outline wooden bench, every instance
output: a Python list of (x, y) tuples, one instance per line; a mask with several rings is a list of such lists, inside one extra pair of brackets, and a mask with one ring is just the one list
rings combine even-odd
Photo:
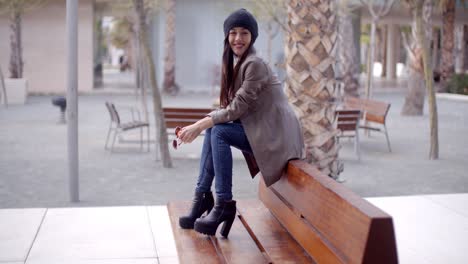
[(214, 109), (207, 108), (174, 108), (164, 107), (163, 112), (167, 128), (171, 128), (182, 127), (190, 125), (203, 118)]
[[(368, 131), (376, 131), (384, 133), (386, 137), (388, 149), (391, 153), (391, 148), (387, 129), (386, 124), (386, 118), (391, 105), (385, 102), (368, 99), (359, 98), (353, 97), (344, 97), (344, 109), (358, 109), (363, 113), (362, 118), (363, 124), (359, 127)], [(381, 127), (374, 126), (373, 124), (379, 125)]]
[(392, 218), (387, 214), (303, 161), (296, 160), (289, 162), (286, 173), (278, 182), (267, 188), (261, 178), (259, 185), (259, 200), (237, 200), (237, 216), (228, 238), (224, 239), (219, 233), (211, 237), (200, 234), (193, 230), (181, 229), (178, 225), (178, 217), (185, 214), (190, 209), (190, 201), (169, 203), (168, 208), (180, 263), (380, 263), (398, 263), (395, 237)]
[(336, 110), (335, 113), (336, 118), (335, 120), (336, 128), (341, 132), (337, 135), (338, 139), (343, 137), (354, 138), (354, 144), (355, 152), (359, 161), (360, 159), (359, 133), (359, 123), (361, 116), (361, 110)]

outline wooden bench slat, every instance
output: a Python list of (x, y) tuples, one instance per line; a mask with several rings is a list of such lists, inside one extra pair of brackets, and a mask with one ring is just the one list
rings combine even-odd
[[(236, 217), (227, 240), (217, 234), (217, 236), (212, 238), (217, 241), (223, 255), (228, 263), (238, 264), (249, 263), (260, 263), (269, 263), (268, 258), (261, 252), (248, 232), (245, 228), (240, 219)], [(220, 231), (222, 225), (219, 225), (218, 232)]]
[(245, 221), (251, 229), (259, 243), (261, 244), (266, 253), (273, 263), (315, 263), (304, 250), (270, 212), (260, 200), (242, 200), (238, 201), (238, 209)]
[(219, 264), (223, 263), (219, 258), (215, 249), (209, 237), (200, 235), (192, 230), (181, 229), (178, 224), (178, 216), (185, 214), (190, 208), (190, 202), (178, 202), (172, 203), (172, 202), (168, 204), (168, 209), (172, 228), (175, 239), (178, 255), (180, 263), (196, 263)]
[(212, 110), (213, 109), (205, 108), (180, 108), (168, 107), (164, 107), (163, 110), (164, 113), (169, 112), (178, 112), (195, 113), (202, 113), (206, 114), (211, 112)]
[(165, 122), (167, 128), (171, 128), (182, 127), (190, 125), (205, 117), (209, 113), (213, 110), (212, 109), (206, 108), (184, 108), (164, 107), (163, 111)]
[(180, 127), (182, 127), (190, 125), (194, 123), (196, 121), (166, 121), (166, 128), (175, 128), (179, 126)]
[[(341, 185), (337, 184), (334, 180), (324, 175), (314, 168), (303, 161), (296, 160), (289, 162), (286, 175), (270, 187), (281, 200), (288, 202), (294, 209), (302, 217), (327, 240), (337, 255), (342, 256), (347, 264), (351, 260), (362, 261), (368, 244), (372, 226), (372, 219), (379, 219), (393, 226), (391, 217), (383, 211), (372, 205)], [(396, 253), (396, 244), (385, 248), (390, 257), (386, 259), (374, 259), (375, 263), (395, 263)], [(395, 242), (393, 228), (391, 233), (386, 233), (386, 240)], [(375, 248), (389, 246), (381, 244), (377, 241), (373, 241)]]
[(358, 109), (365, 113), (365, 119), (368, 121), (377, 122), (375, 123), (385, 124), (385, 119), (387, 114), (390, 107), (390, 104), (384, 102), (362, 98), (346, 97), (345, 100), (345, 109)]
[(192, 119), (198, 119), (196, 120), (203, 118), (207, 116), (205, 114), (201, 114), (193, 113), (192, 114), (188, 113), (174, 113), (168, 112), (170, 113), (164, 113), (164, 117), (167, 119), (168, 118), (175, 118)]
[(327, 244), (327, 240), (322, 238), (322, 237), (311, 229), (307, 222), (303, 221), (300, 215), (284, 204), (278, 196), (272, 192), (272, 189), (267, 188), (262, 180), (260, 180), (259, 190), (260, 200), (264, 203), (287, 230), (304, 249), (310, 256), (312, 256), (317, 263), (345, 263), (343, 258), (338, 257), (337, 252), (330, 249), (330, 245)]
[[(269, 263), (267, 258), (259, 249), (249, 234), (240, 220), (236, 217), (227, 240), (217, 234), (216, 236), (211, 237), (195, 232), (197, 231), (182, 229), (178, 226), (178, 217), (188, 212), (190, 208), (191, 202), (187, 201), (181, 202), (172, 202), (168, 205), (170, 217), (179, 256), (180, 263), (205, 263), (205, 254), (208, 254), (208, 261), (212, 261), (214, 257), (217, 261), (212, 263), (229, 263), (234, 264), (255, 263)], [(200, 253), (200, 247), (204, 248)], [(220, 230), (221, 224), (218, 228)]]

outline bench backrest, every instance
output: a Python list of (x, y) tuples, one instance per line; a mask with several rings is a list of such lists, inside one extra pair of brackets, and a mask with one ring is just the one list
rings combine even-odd
[(318, 263), (398, 263), (392, 217), (352, 192), (332, 179), (323, 174), (314, 167), (301, 160), (289, 161), (286, 174), (277, 182), (268, 188), (261, 179), (258, 194), (265, 205), (312, 258)]
[(117, 125), (118, 127), (120, 124), (120, 118), (118, 113), (114, 104), (109, 102), (105, 102), (106, 107), (108, 111), (112, 122), (115, 122)]
[(357, 130), (361, 116), (361, 111), (359, 110), (337, 110), (335, 111), (336, 121), (336, 128), (342, 131), (342, 132), (351, 131), (357, 131)]
[(206, 115), (212, 111), (212, 109), (206, 108), (163, 108), (164, 116), (167, 128), (174, 128), (178, 126), (182, 127), (190, 125), (203, 118), (207, 116)]
[(344, 97), (344, 104), (346, 109), (357, 109), (361, 110), (364, 114), (365, 120), (375, 122), (382, 124), (385, 124), (385, 120), (391, 104), (385, 102), (368, 99), (353, 97)]

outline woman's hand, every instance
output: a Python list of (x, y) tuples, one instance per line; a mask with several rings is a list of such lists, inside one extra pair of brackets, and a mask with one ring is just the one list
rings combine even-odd
[(190, 143), (197, 137), (198, 137), (203, 130), (201, 126), (197, 123), (194, 123), (194, 124), (184, 127), (183, 127), (179, 133), (179, 139), (184, 143)]

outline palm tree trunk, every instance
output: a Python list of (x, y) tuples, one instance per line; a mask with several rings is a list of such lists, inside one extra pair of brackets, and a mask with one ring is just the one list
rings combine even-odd
[[(424, 32), (420, 32), (430, 43), (432, 34), (431, 18), (432, 14), (432, 0), (421, 0), (425, 3), (423, 7), (424, 11), (418, 11), (416, 7), (410, 9), (413, 17), (411, 44), (408, 44), (407, 38), (405, 38), (406, 47), (410, 58), (408, 79), (407, 84), (408, 90), (402, 110), (401, 114), (409, 116), (418, 116), (423, 115), (424, 103), (426, 91), (426, 86), (424, 78), (423, 52), (423, 47), (418, 39), (417, 16), (424, 14), (424, 23), (425, 27)], [(421, 12), (421, 14), (417, 13)]]
[(176, 83), (175, 78), (176, 50), (175, 49), (175, 33), (176, 28), (175, 21), (175, 15), (176, 0), (167, 0), (166, 17), (166, 26), (165, 49), (165, 55), (164, 62), (165, 60), (164, 71), (164, 77), (163, 88), (164, 92), (168, 94), (175, 95), (179, 92), (179, 87)]
[(441, 59), (441, 77), (442, 85), (441, 87), (444, 92), (447, 89), (446, 84), (450, 79), (454, 72), (454, 59), (453, 55), (454, 45), (455, 13), (455, 0), (448, 0), (443, 13), (442, 18), (442, 31), (443, 37)]
[(335, 79), (334, 60), (333, 56), (337, 35), (335, 19), (336, 15), (331, 9), (332, 0), (316, 1), (290, 0), (287, 4), (289, 33), (286, 37), (286, 69), (287, 73), (286, 92), (297, 113), (302, 124), (306, 146), (307, 161), (315, 165), (324, 173), (335, 179), (343, 169), (343, 165), (338, 160), (338, 153), (339, 147), (336, 140), (337, 130), (333, 127), (334, 113), (334, 106), (330, 103), (333, 99), (333, 90)]
[(10, 64), (9, 68), (10, 72), (10, 78), (22, 78), (23, 72), (22, 48), (21, 35), (21, 11), (19, 7), (13, 4), (10, 17), (10, 27), (11, 31), (10, 40), (10, 46), (11, 50), (10, 59)]
[(155, 67), (150, 46), (147, 32), (146, 17), (143, 0), (133, 0), (134, 7), (137, 15), (138, 23), (138, 30), (140, 43), (144, 53), (149, 72), (149, 77), (153, 94), (153, 101), (155, 118), (156, 136), (156, 142), (159, 142), (159, 150), (161, 154), (163, 165), (164, 168), (172, 168), (172, 162), (168, 146), (168, 136), (162, 109), (162, 105), (161, 96), (157, 84), (155, 72)]
[(346, 11), (344, 11), (339, 18), (339, 24), (338, 29), (339, 39), (338, 37), (339, 47), (338, 62), (340, 66), (341, 74), (344, 85), (344, 96), (348, 96), (357, 97), (359, 96), (358, 92), (359, 84), (357, 77), (359, 70), (359, 66), (360, 64), (356, 52), (354, 37), (354, 28), (352, 22), (352, 16)]

